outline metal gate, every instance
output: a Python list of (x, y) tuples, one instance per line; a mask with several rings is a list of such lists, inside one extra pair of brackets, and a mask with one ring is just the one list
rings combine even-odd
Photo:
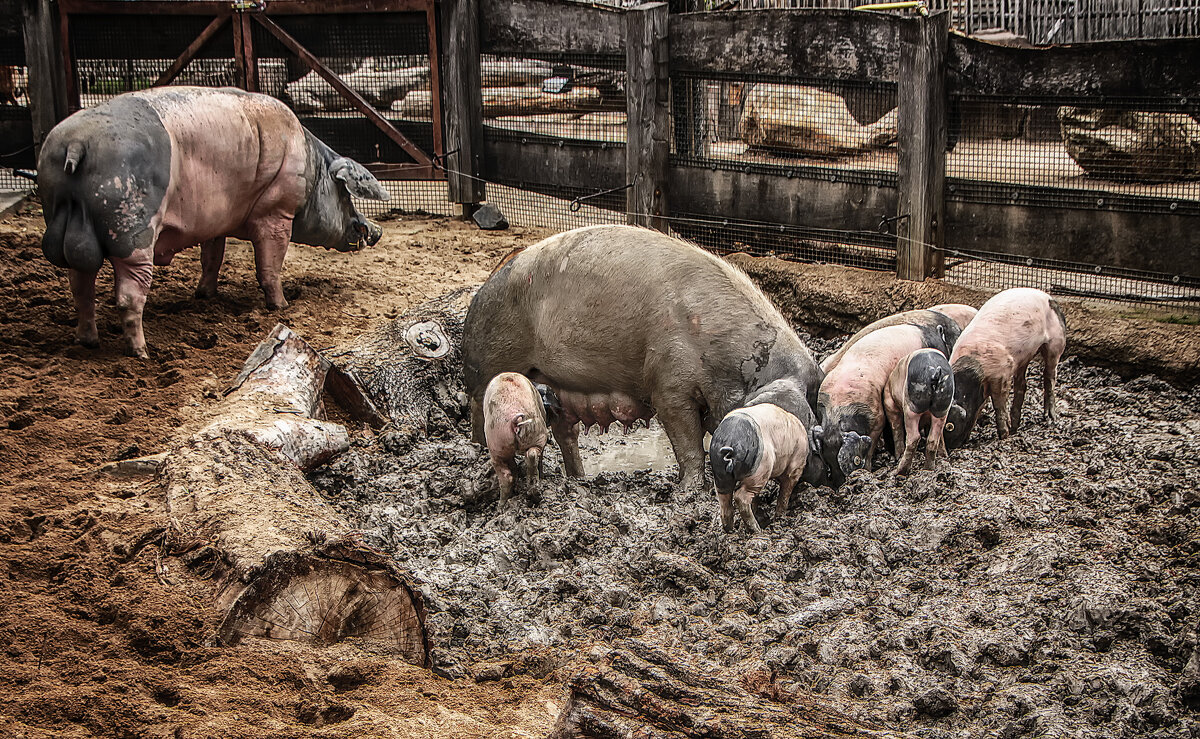
[[(442, 126), (436, 11), (433, 0), (273, 0), (269, 2), (218, 2), (207, 0), (60, 0), (61, 36), (69, 107), (73, 111), (123, 92), (175, 83), (238, 87), (275, 96), (290, 105), (307, 128), (340, 153), (360, 161), (381, 180), (441, 180)], [(421, 100), (396, 107), (410, 96)]]

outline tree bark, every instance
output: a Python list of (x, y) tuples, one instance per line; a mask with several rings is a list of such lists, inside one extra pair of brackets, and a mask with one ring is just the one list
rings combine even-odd
[(217, 578), (217, 607), (225, 614), (219, 629), (220, 639), (234, 645), (246, 635), (327, 644), (354, 637), (415, 664), (428, 663), (423, 603), (389, 556), (361, 545), (348, 525), (319, 495), (302, 473), (349, 448), (345, 427), (322, 420), (321, 393), (329, 364), (286, 326), (278, 325), (251, 355), (211, 423), (168, 450), (159, 470), (168, 509), (183, 545), (177, 549), (189, 566)]
[(801, 701), (800, 697), (769, 690), (763, 691), (784, 702), (773, 702), (751, 693), (712, 670), (684, 662), (646, 644), (627, 639), (616, 648), (606, 648), (592, 654), (592, 663), (569, 680), (569, 698), (547, 739), (699, 739), (765, 739), (871, 737), (878, 739), (898, 739), (904, 735), (875, 728), (826, 708)]

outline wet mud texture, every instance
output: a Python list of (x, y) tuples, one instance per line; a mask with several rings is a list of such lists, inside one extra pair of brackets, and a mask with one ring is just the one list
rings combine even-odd
[[(545, 674), (595, 643), (628, 638), (717, 661), (735, 679), (773, 696), (817, 693), (847, 713), (927, 736), (1190, 737), (1200, 735), (1200, 657), (1196, 650), (1200, 573), (1200, 442), (1200, 391), (1181, 391), (1149, 375), (1124, 383), (1112, 373), (1067, 360), (1060, 372), (1064, 422), (1051, 428), (1041, 417), (1040, 392), (1027, 405), (1019, 434), (1000, 443), (987, 419), (948, 467), (889, 482), (880, 454), (874, 474), (859, 474), (840, 490), (798, 488), (788, 514), (757, 537), (722, 534), (713, 493), (683, 493), (672, 472), (604, 473), (583, 481), (562, 479), (556, 449), (546, 455), (547, 478), (533, 496), (520, 495), (501, 512), (485, 452), (466, 441), (462, 422), (436, 430), (430, 439), (398, 431), (359, 441), (350, 453), (313, 475), (314, 480), (372, 543), (393, 553), (422, 583), (428, 600), (435, 672), (485, 681), (519, 673)], [(765, 524), (775, 495), (772, 485), (758, 503)], [(1040, 369), (1031, 370), (1031, 389), (1040, 387)], [(812, 341), (823, 355), (837, 343)]]

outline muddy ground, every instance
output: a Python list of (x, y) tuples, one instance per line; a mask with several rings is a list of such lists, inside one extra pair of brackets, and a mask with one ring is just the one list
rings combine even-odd
[[(480, 282), (500, 256), (541, 234), (518, 229), (497, 235), (440, 219), (388, 221), (383, 242), (368, 252), (347, 256), (294, 246), (286, 265), (285, 290), (293, 305), (278, 315), (263, 309), (247, 247), (231, 248), (218, 300), (192, 301), (198, 254), (186, 253), (157, 275), (146, 319), (151, 361), (124, 358), (112, 305), (101, 306), (102, 349), (94, 353), (70, 345), (73, 316), (64, 276), (39, 257), (40, 218), (34, 212), (0, 224), (0, 367), (0, 466), (7, 471), (0, 515), (0, 553), (8, 580), (0, 593), (0, 729), (6, 736), (508, 736), (543, 737), (564, 699), (560, 680), (594, 643), (630, 636), (711, 660), (776, 699), (809, 694), (844, 711), (923, 736), (1200, 736), (1198, 639), (1200, 392), (1144, 376), (1127, 380), (1069, 359), (1061, 371), (1063, 423), (1050, 428), (1032, 401), (1021, 433), (1001, 443), (987, 426), (944, 468), (890, 484), (881, 473), (860, 476), (840, 490), (797, 491), (790, 512), (758, 538), (721, 533), (712, 496), (678, 490), (668, 461), (659, 472), (607, 472), (583, 483), (562, 480), (551, 452), (544, 485), (502, 512), (483, 456), (452, 428), (429, 440), (398, 432), (360, 435), (350, 453), (312, 475), (336, 506), (413, 572), (428, 597), (436, 674), (384, 660), (346, 643), (327, 650), (252, 640), (235, 649), (212, 646), (211, 587), (159, 548), (167, 518), (142, 483), (95, 474), (109, 459), (161, 451), (171, 436), (203, 418), (256, 342), (280, 319), (322, 348), (347, 340), (375, 320), (460, 285)], [(833, 340), (812, 339), (818, 353), (834, 348)], [(599, 444), (610, 457), (623, 439)]]

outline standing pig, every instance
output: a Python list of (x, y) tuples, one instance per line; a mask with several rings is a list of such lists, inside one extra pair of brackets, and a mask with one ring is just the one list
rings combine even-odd
[(936, 349), (921, 349), (910, 354), (895, 366), (885, 386), (883, 398), (884, 409), (892, 428), (896, 452), (904, 448), (893, 474), (907, 474), (921, 437), (920, 431), (922, 424), (928, 425), (928, 437), (926, 443), (926, 467), (932, 470), (936, 457), (946, 452), (943, 436), (946, 420), (954, 395), (954, 380), (950, 364), (945, 354)]
[(926, 346), (947, 346), (947, 355), (956, 342), (961, 331), (959, 325), (953, 317), (944, 312), (936, 312), (931, 309), (906, 311), (888, 316), (869, 324), (850, 337), (836, 352), (825, 359), (821, 364), (821, 369), (826, 375), (834, 370), (848, 351), (866, 336), (880, 329), (900, 325), (909, 325), (921, 327), (929, 336)]
[[(567, 475), (582, 476), (577, 424), (646, 421), (657, 414), (671, 442), (685, 486), (698, 490), (704, 486), (704, 430), (712, 431), (730, 410), (757, 402), (772, 402), (797, 416), (807, 429), (813, 425), (813, 407), (821, 373), (807, 348), (763, 293), (741, 271), (698, 247), (654, 231), (626, 226), (591, 226), (555, 235), (512, 256), (483, 284), (472, 301), (465, 320), (463, 342), (465, 384), (470, 395), (476, 440), (481, 440), (482, 416), (479, 403), (488, 380), (503, 371), (520, 372), (557, 390), (564, 413), (550, 426), (562, 452)], [(819, 482), (824, 467), (810, 461), (805, 472)]]
[(197, 296), (214, 295), (227, 235), (253, 242), (257, 276), (270, 308), (286, 307), (280, 275), (289, 240), (349, 252), (377, 242), (382, 230), (355, 211), (350, 195), (386, 201), (388, 192), (360, 164), (340, 156), (306, 131), (288, 108), (276, 99), (230, 88), (166, 87), (121, 95), (95, 107), (77, 112), (56, 126), (43, 143), (38, 166), (38, 182), (47, 226), (42, 245), (45, 256), (57, 266), (67, 268), (79, 320), (75, 339), (86, 346), (98, 346), (94, 295), (96, 275), (106, 257), (113, 265), (116, 299), (130, 353), (147, 357), (141, 319), (152, 276), (152, 265), (168, 265), (177, 252), (200, 242), (202, 271)]
[[(1059, 305), (1043, 291), (1030, 288), (1015, 288), (998, 293), (986, 302), (962, 335), (950, 358), (954, 374), (954, 402), (950, 410), (946, 430), (947, 448), (957, 448), (966, 442), (978, 419), (987, 398), (991, 398), (996, 418), (998, 436), (1003, 439), (1018, 428), (1027, 387), (1026, 371), (1035, 355), (1040, 354), (1044, 361), (1043, 393), (1044, 411), (1048, 419), (1055, 422), (1059, 416), (1054, 399), (1057, 366), (1066, 345), (1066, 323)], [(1009, 408), (1010, 393), (1012, 397), (1011, 415)]]
[(542, 453), (548, 439), (545, 398), (528, 378), (518, 373), (505, 372), (495, 376), (487, 385), (483, 399), (483, 408), (486, 443), (491, 461), (500, 483), (500, 505), (506, 504), (513, 489), (517, 455), (524, 455), (527, 484), (536, 484), (540, 478)]
[(833, 484), (839, 487), (853, 471), (863, 468), (870, 469), (874, 451), (885, 422), (883, 403), (884, 389), (895, 366), (911, 353), (924, 348), (933, 348), (947, 355), (950, 349), (939, 324), (933, 327), (914, 325), (896, 325), (878, 329), (855, 343), (823, 381), (820, 390), (818, 412), (822, 423), (812, 432), (818, 453), (824, 458)]
[(780, 489), (775, 512), (776, 519), (785, 514), (793, 487), (801, 479), (808, 459), (809, 447), (807, 432), (796, 416), (771, 403), (761, 403), (744, 408), (736, 409), (727, 414), (713, 433), (709, 452), (724, 530), (733, 531), (733, 508), (735, 503), (747, 528), (754, 533), (761, 531), (752, 509), (752, 501), (769, 480), (778, 480)]
[(963, 304), (940, 304), (930, 308), (929, 310), (940, 312), (950, 317), (959, 326), (960, 330), (965, 330), (968, 324), (973, 320), (977, 313), (977, 309), (971, 306)]

